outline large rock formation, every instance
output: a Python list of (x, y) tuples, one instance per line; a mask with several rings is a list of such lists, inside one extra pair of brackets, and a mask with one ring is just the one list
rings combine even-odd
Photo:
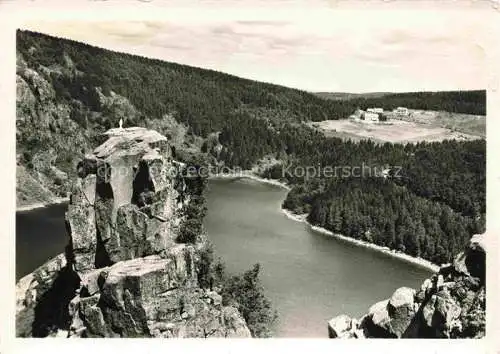
[(78, 175), (66, 215), (66, 221), (70, 242), (65, 252), (21, 280), (17, 286), (17, 336), (39, 336), (53, 335), (76, 337), (250, 337), (250, 332), (239, 312), (234, 307), (223, 307), (220, 294), (199, 287), (197, 264), (206, 239), (201, 236), (193, 243), (179, 243), (178, 238), (180, 221), (185, 217), (181, 211), (191, 199), (186, 194), (184, 177), (176, 173), (182, 165), (172, 159), (172, 152), (166, 138), (155, 131), (139, 128), (112, 129), (105, 133), (106, 141), (78, 164)]
[(172, 228), (175, 227), (176, 219), (174, 214), (180, 197), (174, 187), (175, 179), (171, 177), (176, 169), (176, 165), (171, 156), (171, 150), (166, 138), (156, 132), (140, 128), (129, 128), (124, 130), (114, 129), (107, 132), (108, 140), (94, 150), (94, 154), (87, 156), (78, 166), (78, 173), (80, 178), (76, 184), (67, 213), (68, 226), (71, 237), (75, 260), (74, 264), (77, 271), (84, 271), (109, 265), (124, 260), (160, 253), (175, 244), (175, 233)]
[(485, 335), (485, 299), (486, 247), (484, 235), (474, 235), (467, 248), (455, 258), (453, 264), (442, 266), (439, 271), (430, 278), (425, 280), (420, 289), (416, 290), (404, 287), (396, 290), (389, 300), (380, 301), (371, 307), (366, 315), (359, 320), (353, 319), (345, 315), (338, 316), (329, 321), (328, 326), (329, 338), (479, 338)]

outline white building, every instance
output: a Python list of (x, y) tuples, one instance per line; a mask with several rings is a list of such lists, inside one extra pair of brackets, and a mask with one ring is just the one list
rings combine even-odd
[(379, 115), (378, 113), (368, 112), (364, 112), (361, 119), (366, 121), (367, 122), (378, 122), (379, 120)]
[(401, 116), (405, 116), (409, 115), (409, 110), (407, 108), (403, 107), (397, 107), (394, 111), (397, 115)]
[(383, 108), (369, 108), (365, 111), (372, 113), (382, 114), (384, 112)]

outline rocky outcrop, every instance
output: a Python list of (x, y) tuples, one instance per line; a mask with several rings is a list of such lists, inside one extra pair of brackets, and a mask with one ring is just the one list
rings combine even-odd
[(108, 96), (104, 95), (101, 89), (98, 86), (95, 90), (97, 95), (99, 99), (99, 103), (104, 114), (111, 117), (114, 121), (118, 121), (122, 118), (127, 125), (130, 121), (134, 121), (138, 113), (133, 105), (129, 101), (128, 99), (112, 91), (110, 91)]
[(17, 166), (22, 168), (24, 173), (16, 175), (17, 179), (17, 205), (22, 206), (39, 203), (54, 202), (60, 198), (66, 198), (70, 188), (70, 181), (66, 167), (73, 165), (69, 160), (72, 155), (76, 159), (80, 148), (87, 147), (86, 138), (79, 133), (80, 126), (72, 119), (75, 111), (68, 102), (59, 98), (51, 80), (57, 72), (43, 66), (29, 67), (22, 55), (17, 55), (16, 84), (16, 120)]
[(155, 131), (135, 127), (124, 129), (112, 129), (104, 134), (105, 141), (78, 164), (78, 179), (75, 183), (66, 215), (67, 228), (70, 239), (66, 252), (18, 282), (17, 327), (18, 336), (116, 337), (250, 337), (250, 331), (236, 308), (223, 306), (221, 296), (213, 291), (201, 288), (198, 283), (198, 263), (206, 238), (201, 235), (193, 243), (179, 243), (179, 221), (186, 217), (182, 212), (191, 199), (183, 193), (184, 178), (176, 173), (181, 165), (173, 160), (171, 149), (166, 138)]
[(94, 269), (124, 260), (160, 253), (175, 244), (174, 213), (177, 206), (178, 193), (174, 186), (174, 179), (169, 177), (175, 169), (175, 163), (171, 157), (171, 151), (166, 138), (156, 132), (140, 128), (112, 129), (105, 134), (109, 138), (91, 154), (86, 156), (78, 166), (79, 180), (76, 184), (67, 213), (68, 228), (72, 238), (76, 270), (81, 271)]
[(65, 254), (60, 254), (28, 275), (22, 278), (16, 285), (16, 335), (23, 337), (43, 337), (56, 334), (59, 328), (63, 328), (70, 319), (67, 313), (66, 309), (70, 301), (73, 297), (79, 286), (79, 280), (78, 275), (68, 266)]
[(339, 315), (328, 322), (328, 333), (330, 338), (479, 338), (485, 335), (485, 298), (486, 246), (485, 235), (473, 235), (466, 249), (455, 258), (453, 264), (443, 265), (438, 272), (424, 281), (420, 289), (416, 290), (404, 287), (396, 290), (390, 299), (381, 301), (375, 304), (369, 309), (368, 313), (359, 320), (353, 319), (346, 315)]

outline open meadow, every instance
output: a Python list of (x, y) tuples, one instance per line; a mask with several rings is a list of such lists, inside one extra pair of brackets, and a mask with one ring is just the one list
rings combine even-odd
[(307, 124), (322, 131), (327, 136), (335, 136), (346, 140), (349, 139), (356, 141), (370, 139), (376, 142), (387, 142), (400, 143), (424, 141), (440, 141), (448, 139), (465, 140), (472, 140), (486, 137), (486, 116), (480, 116), (443, 112), (411, 110), (409, 116), (402, 118), (389, 114), (389, 121), (373, 123), (349, 119), (335, 120), (329, 120), (318, 122), (312, 122)]

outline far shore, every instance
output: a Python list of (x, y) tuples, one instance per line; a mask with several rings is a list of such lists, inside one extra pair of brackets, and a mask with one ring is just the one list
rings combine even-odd
[[(334, 233), (324, 228), (313, 225), (307, 221), (307, 214), (296, 214), (287, 209), (281, 208), (281, 211), (289, 218), (295, 221), (305, 223), (313, 230), (320, 233), (363, 247), (385, 254), (416, 266), (433, 272), (439, 271), (440, 266), (424, 259), (411, 256), (402, 252), (392, 250), (387, 247), (376, 245), (376, 244)], [(210, 177), (212, 179), (235, 179), (244, 178), (254, 180), (263, 183), (279, 186), (289, 191), (291, 188), (286, 184), (277, 180), (266, 179), (255, 175), (249, 171), (244, 173), (234, 174), (215, 175)]]
[(399, 251), (392, 250), (387, 247), (376, 245), (376, 244), (334, 233), (324, 228), (313, 225), (306, 220), (306, 215), (300, 214), (302, 215), (295, 214), (288, 210), (282, 208), (282, 212), (289, 218), (295, 221), (306, 223), (311, 229), (319, 233), (323, 234), (363, 247), (382, 253), (401, 260), (421, 268), (423, 268), (432, 272), (439, 272), (440, 266), (422, 258), (414, 257)]
[(209, 179), (219, 180), (223, 180), (230, 179), (228, 180), (239, 179), (248, 179), (256, 181), (267, 184), (278, 186), (289, 191), (291, 188), (285, 183), (278, 180), (269, 179), (257, 176), (250, 171), (245, 171), (241, 173), (233, 173), (215, 174), (210, 176)]
[(49, 202), (41, 203), (35, 203), (16, 207), (16, 212), (28, 211), (36, 209), (43, 208), (55, 205), (64, 203), (69, 202), (69, 198), (67, 197), (65, 198), (56, 198)]

